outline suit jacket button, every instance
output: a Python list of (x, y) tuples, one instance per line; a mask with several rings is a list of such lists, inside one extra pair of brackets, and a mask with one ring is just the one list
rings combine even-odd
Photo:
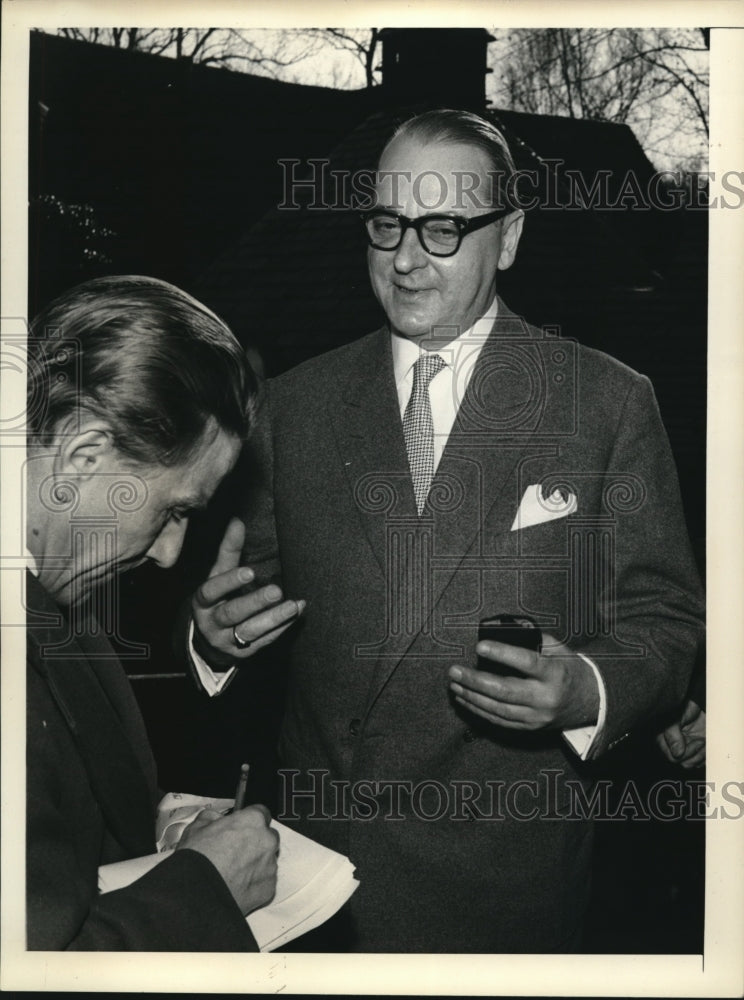
[(361, 720), (357, 718), (353, 718), (349, 724), (349, 731), (352, 736), (355, 737), (358, 735), (360, 728)]
[(468, 743), (474, 742), (477, 738), (476, 734), (470, 729), (466, 729), (463, 734), (463, 740)]

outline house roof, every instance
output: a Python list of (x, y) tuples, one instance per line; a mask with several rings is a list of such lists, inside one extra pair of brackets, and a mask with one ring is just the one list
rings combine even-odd
[[(368, 94), (286, 83), (249, 74), (191, 64), (168, 58), (34, 32), (31, 36), (31, 78), (30, 196), (53, 193), (67, 204), (89, 204), (99, 225), (117, 234), (105, 244), (108, 255), (117, 270), (134, 270), (188, 286), (211, 260), (278, 201), (281, 191), (277, 160), (288, 157), (307, 158), (322, 156), (342, 139), (367, 112)], [(42, 300), (85, 276), (72, 273), (63, 256), (53, 262), (59, 280), (50, 273), (37, 297)]]
[[(238, 242), (218, 257), (202, 274), (197, 290), (248, 340), (256, 343), (266, 356), (271, 370), (279, 370), (366, 333), (384, 320), (368, 286), (364, 234), (355, 212), (341, 208), (289, 210), (279, 205), (246, 230)], [(575, 310), (585, 311), (588, 298), (606, 296), (610, 289), (651, 288), (656, 280), (652, 263), (639, 249), (639, 240), (630, 246), (626, 219), (599, 212), (563, 211), (547, 208), (529, 212), (516, 264), (502, 278), (511, 304), (536, 322), (564, 322)], [(599, 122), (583, 122), (502, 111), (486, 111), (505, 131), (515, 154), (517, 169), (538, 171), (541, 203), (545, 201), (552, 161), (561, 161), (556, 184), (566, 194), (565, 170), (572, 169), (591, 177), (600, 169), (608, 171), (613, 187), (622, 173), (631, 169), (644, 181), (654, 173), (628, 127)], [(383, 147), (399, 123), (425, 106), (419, 105), (374, 112), (359, 123), (329, 152), (329, 172), (348, 173), (373, 170)]]
[[(349, 211), (278, 209), (282, 199), (282, 160), (328, 159), (330, 170), (372, 169), (386, 140), (400, 121), (428, 105), (411, 105), (385, 87), (346, 91), (292, 84), (34, 32), (31, 38), (30, 192), (33, 204), (42, 195), (57, 198), (61, 208), (80, 204), (75, 243), (66, 229), (35, 212), (31, 223), (30, 313), (64, 288), (99, 273), (145, 273), (171, 280), (200, 296), (227, 319), (244, 342), (258, 345), (270, 374), (368, 332), (383, 320), (367, 278), (365, 240), (359, 221)], [(703, 392), (691, 393), (683, 407), (673, 398), (675, 385), (698, 386), (705, 363), (705, 218), (703, 212), (569, 211), (543, 208), (529, 212), (515, 265), (500, 275), (500, 289), (511, 307), (539, 325), (548, 325), (617, 356), (653, 378), (668, 423), (675, 428), (679, 457), (704, 421)], [(627, 126), (480, 108), (505, 130), (520, 169), (537, 169), (544, 185), (550, 184), (545, 163), (561, 161), (555, 172), (559, 189), (565, 192), (569, 170), (579, 171), (589, 185), (599, 171), (607, 171), (610, 194), (630, 172), (644, 187), (654, 170)], [(89, 255), (88, 220), (100, 236), (101, 255)]]

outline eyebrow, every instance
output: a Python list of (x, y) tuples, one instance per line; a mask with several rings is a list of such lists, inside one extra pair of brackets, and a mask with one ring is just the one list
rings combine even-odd
[[(444, 210), (440, 209), (435, 211), (425, 213), (417, 218), (446, 217), (454, 217), (468, 219), (469, 217), (465, 215), (463, 210), (458, 209)], [(403, 216), (409, 218), (392, 206), (384, 206), (379, 204), (369, 210), (369, 214), (376, 212), (386, 212), (390, 214)]]

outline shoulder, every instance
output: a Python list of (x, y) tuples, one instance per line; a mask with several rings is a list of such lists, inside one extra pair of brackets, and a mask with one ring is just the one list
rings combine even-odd
[(26, 640), (26, 663), (42, 676), (46, 674), (46, 662), (42, 651), (47, 647), (52, 647), (60, 644), (60, 629), (63, 625), (63, 618), (59, 608), (34, 574), (27, 570), (25, 574), (25, 596), (27, 615)]
[(624, 397), (634, 389), (650, 389), (650, 380), (616, 358), (598, 349), (587, 347), (574, 339), (561, 337), (533, 325), (500, 302), (499, 314), (494, 326), (494, 333), (497, 338), (509, 342), (520, 341), (539, 346), (543, 360), (548, 368), (562, 369), (562, 374), (572, 373), (574, 382), (585, 395), (595, 393), (613, 398)]
[(648, 377), (640, 373), (621, 361), (601, 351), (581, 345), (576, 346), (576, 382), (580, 399), (584, 405), (593, 404), (606, 412), (614, 410), (624, 410), (629, 406), (634, 407), (646, 405), (655, 410), (657, 405), (653, 388)]
[(628, 388), (634, 385), (650, 383), (648, 378), (620, 360), (600, 350), (577, 344), (577, 357), (579, 365), (579, 371), (586, 377), (600, 378), (604, 380), (610, 380)]
[(573, 338), (557, 336), (551, 331), (534, 326), (505, 307), (495, 322), (493, 333), (495, 343), (508, 346), (511, 355), (524, 350), (524, 361), (537, 362), (537, 368), (527, 363), (534, 385), (542, 387), (546, 400), (558, 407), (569, 407), (582, 417), (584, 424), (596, 421), (607, 424), (621, 419), (627, 407), (656, 410), (656, 403), (653, 389), (649, 379), (618, 359), (600, 350), (583, 345)]
[(376, 331), (352, 342), (307, 360), (289, 371), (267, 381), (267, 392), (273, 399), (284, 400), (289, 397), (326, 396), (333, 387), (343, 385), (360, 372), (369, 371), (369, 366), (378, 363), (382, 358), (388, 333), (387, 328), (381, 328)]

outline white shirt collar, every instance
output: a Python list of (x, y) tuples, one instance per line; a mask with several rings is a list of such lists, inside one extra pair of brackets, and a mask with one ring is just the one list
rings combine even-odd
[(393, 367), (396, 386), (400, 386), (407, 377), (416, 361), (427, 351), (439, 353), (447, 364), (456, 372), (463, 362), (467, 362), (470, 371), (480, 351), (491, 331), (498, 312), (498, 300), (495, 296), (493, 301), (482, 317), (455, 339), (440, 347), (434, 341), (422, 342), (412, 340), (394, 333), (391, 333)]

